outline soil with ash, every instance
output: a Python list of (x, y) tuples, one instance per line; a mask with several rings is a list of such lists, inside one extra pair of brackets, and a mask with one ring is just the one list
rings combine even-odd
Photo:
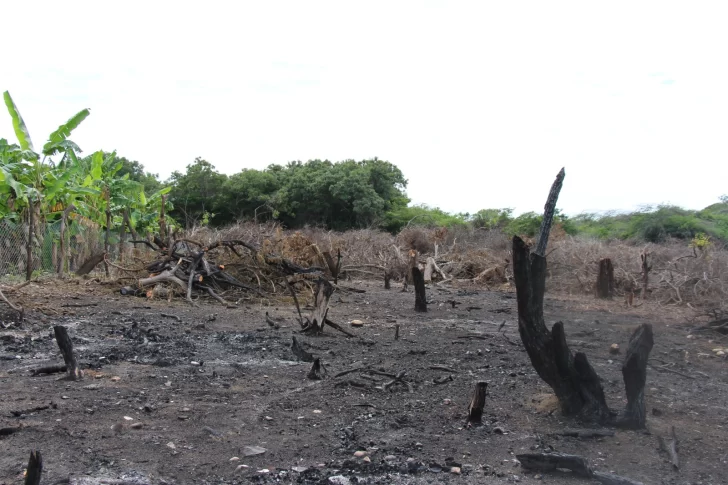
[[(487, 291), (480, 288), (436, 286), (428, 289), (429, 312), (414, 313), (414, 293), (382, 289), (380, 282), (346, 282), (366, 293), (336, 292), (332, 298), (328, 317), (356, 335), (353, 339), (328, 326), (323, 336), (300, 335), (294, 307), (289, 302), (243, 301), (233, 310), (206, 299), (195, 309), (179, 299), (171, 303), (123, 296), (102, 285), (32, 285), (23, 290), (30, 310), (23, 325), (10, 325), (11, 314), (6, 312), (0, 334), (0, 484), (21, 483), (31, 449), (41, 450), (44, 464), (43, 483), (208, 484), (261, 483), (343, 484), (472, 483), (590, 483), (565, 473), (543, 474), (523, 471), (515, 455), (535, 451), (554, 451), (584, 455), (595, 469), (619, 474), (649, 484), (728, 484), (728, 362), (712, 351), (728, 342), (712, 332), (689, 338), (684, 317), (650, 303), (628, 310), (622, 303), (547, 295), (546, 322), (564, 321), (571, 349), (584, 351), (603, 380), (610, 407), (621, 411), (625, 401), (620, 362), (632, 330), (641, 323), (653, 323), (655, 339), (646, 388), (648, 430), (615, 432), (614, 437), (582, 438), (559, 435), (566, 430), (585, 426), (561, 415), (551, 392), (533, 370), (518, 337), (515, 293)], [(31, 376), (32, 369), (63, 362), (51, 326), (66, 325), (85, 373), (83, 381), (68, 382), (59, 374)], [(488, 382), (483, 426), (464, 426), (475, 382)], [(305, 349), (320, 359), (328, 375), (321, 381), (306, 378), (312, 364), (298, 361), (290, 349), (294, 334)], [(658, 444), (658, 436), (668, 437), (674, 425), (679, 442), (680, 468), (675, 471)], [(620, 344), (622, 354), (609, 354), (612, 343)], [(403, 379), (390, 385), (392, 376), (403, 372)], [(266, 323), (266, 310), (279, 328)], [(354, 318), (364, 322), (360, 328), (349, 324)], [(400, 325), (400, 340), (394, 340), (395, 326)]]

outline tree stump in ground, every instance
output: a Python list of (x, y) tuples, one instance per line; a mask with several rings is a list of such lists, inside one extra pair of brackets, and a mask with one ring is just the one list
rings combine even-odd
[(385, 271), (384, 274), (384, 289), (391, 289), (391, 284), (392, 272), (390, 271)]
[(82, 377), (82, 373), (78, 367), (76, 358), (73, 349), (72, 341), (68, 335), (66, 327), (62, 326), (54, 326), (54, 332), (56, 340), (64, 359), (67, 368), (68, 378), (70, 380), (80, 380)]
[(600, 260), (599, 265), (599, 270), (595, 288), (596, 298), (611, 299), (614, 293), (614, 269), (610, 258), (605, 258)]
[(481, 424), (487, 389), (487, 382), (478, 382), (475, 387), (468, 411), (468, 418), (467, 422), (470, 424)]
[(43, 465), (42, 456), (40, 451), (31, 451), (30, 456), (28, 463), (24, 484), (27, 485), (39, 485), (41, 480)]
[(607, 405), (600, 379), (589, 363), (585, 354), (581, 353), (572, 354), (567, 344), (562, 321), (555, 323), (550, 332), (546, 327), (543, 315), (543, 303), (545, 290), (546, 268), (546, 258), (537, 254), (530, 254), (529, 248), (521, 238), (513, 236), (513, 269), (516, 286), (520, 336), (534, 368), (542, 379), (552, 387), (560, 403), (562, 411), (565, 415), (580, 415), (586, 419), (601, 422), (607, 421), (611, 415)]
[(103, 261), (106, 253), (101, 252), (92, 255), (86, 260), (76, 272), (76, 275), (80, 276), (88, 274), (99, 264)]
[(646, 382), (646, 369), (650, 352), (653, 346), (653, 333), (651, 324), (643, 324), (637, 328), (631, 337), (622, 367), (622, 372), (628, 401), (624, 412), (618, 420), (618, 425), (625, 428), (638, 429), (644, 428), (646, 423), (646, 412), (644, 398), (644, 390)]
[(306, 330), (309, 330), (315, 333), (322, 333), (325, 326), (325, 322), (328, 311), (328, 306), (330, 298), (334, 292), (334, 288), (329, 282), (322, 278), (318, 280), (316, 289), (314, 307)]
[(421, 271), (416, 266), (412, 268), (412, 276), (414, 284), (415, 292), (415, 311), (420, 312), (427, 312), (426, 294), (424, 278)]
[(322, 365), (319, 358), (315, 358), (313, 362), (312, 367), (307, 375), (307, 378), (313, 380), (321, 380), (325, 377), (326, 371)]

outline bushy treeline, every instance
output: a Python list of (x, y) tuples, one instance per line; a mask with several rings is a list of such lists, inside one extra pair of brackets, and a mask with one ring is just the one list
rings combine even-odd
[[(348, 160), (336, 163), (319, 160), (271, 165), (263, 170), (245, 169), (230, 176), (219, 173), (211, 163), (198, 157), (184, 172), (174, 172), (166, 183), (172, 187), (169, 197), (173, 207), (172, 215), (182, 226), (189, 227), (202, 224), (220, 227), (240, 220), (277, 221), (292, 229), (308, 225), (340, 230), (374, 227), (395, 233), (408, 226), (451, 227), (462, 226), (477, 229), (499, 229), (507, 233), (534, 237), (539, 230), (542, 216), (534, 211), (514, 216), (512, 208), (484, 209), (473, 214), (465, 213), (452, 214), (426, 205), (410, 205), (405, 192), (407, 181), (400, 169), (390, 162), (375, 158), (361, 161)], [(699, 211), (686, 210), (675, 206), (661, 206), (646, 208), (637, 212), (601, 215), (585, 214), (569, 217), (558, 211), (555, 221), (568, 235), (582, 234), (601, 239), (635, 240), (661, 242), (671, 238), (690, 240), (701, 234), (719, 240), (728, 241), (728, 198), (724, 197), (719, 202)], [(130, 177), (155, 190), (161, 182), (153, 175), (145, 172), (139, 163), (125, 161), (124, 170), (130, 172)]]

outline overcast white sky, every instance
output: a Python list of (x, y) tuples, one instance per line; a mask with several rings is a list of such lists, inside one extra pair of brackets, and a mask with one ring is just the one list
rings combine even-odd
[[(82, 108), (91, 108), (91, 115), (72, 137), (85, 151), (114, 150), (164, 177), (203, 156), (225, 174), (294, 160), (380, 157), (399, 166), (409, 181), (408, 193), (415, 203), (427, 203), (452, 212), (494, 207), (541, 211), (551, 182), (562, 165), (568, 172), (558, 205), (571, 214), (592, 210), (631, 209), (643, 204), (672, 203), (689, 208), (703, 208), (728, 191), (728, 6), (723, 2), (661, 2), (321, 1), (145, 1), (114, 2), (50, 1), (5, 2), (2, 8), (0, 91), (10, 91), (38, 146), (52, 130)], [(0, 111), (0, 137), (14, 139), (10, 118)]]

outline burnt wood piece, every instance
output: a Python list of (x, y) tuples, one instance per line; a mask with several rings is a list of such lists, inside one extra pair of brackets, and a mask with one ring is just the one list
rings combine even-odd
[(384, 289), (391, 289), (391, 284), (392, 272), (390, 271), (385, 271), (384, 274)]
[(424, 278), (421, 271), (416, 267), (412, 267), (412, 275), (415, 291), (415, 311), (420, 312), (427, 312), (427, 307), (425, 285)]
[(31, 376), (37, 376), (43, 374), (49, 374), (67, 372), (67, 365), (50, 365), (52, 366), (47, 366), (31, 370)]
[(611, 299), (614, 294), (614, 269), (610, 258), (604, 258), (599, 261), (599, 267), (595, 290), (596, 298)]
[(644, 391), (646, 383), (646, 370), (650, 353), (654, 345), (652, 326), (648, 324), (642, 324), (632, 334), (622, 367), (622, 372), (627, 398), (627, 406), (617, 422), (617, 426), (633, 429), (641, 429), (645, 427), (646, 421), (646, 409), (644, 397)]
[(292, 336), (292, 344), (291, 349), (294, 355), (300, 360), (304, 362), (313, 362), (314, 358), (312, 354), (303, 349), (304, 348), (300, 345), (295, 336)]
[(567, 344), (562, 321), (555, 323), (550, 332), (546, 327), (543, 314), (543, 307), (546, 273), (546, 258), (537, 254), (530, 254), (528, 246), (517, 236), (513, 237), (513, 270), (516, 285), (520, 336), (533, 366), (539, 375), (554, 391), (560, 403), (562, 412), (566, 415), (579, 415), (590, 421), (604, 422), (610, 420), (611, 414), (607, 406), (600, 379), (583, 353), (572, 354)]
[(396, 324), (395, 327), (395, 333), (394, 340), (399, 340), (399, 338), (400, 324)]
[(613, 430), (584, 429), (567, 429), (563, 431), (555, 433), (554, 434), (562, 436), (584, 438), (614, 437), (615, 433)]
[(586, 459), (580, 456), (561, 453), (528, 453), (516, 455), (522, 467), (528, 470), (532, 470), (544, 472), (552, 472), (558, 469), (566, 469), (571, 470), (574, 475), (581, 477), (589, 478), (593, 475)]
[(31, 451), (26, 473), (24, 484), (27, 485), (39, 485), (41, 480), (43, 465), (42, 455), (39, 450)]
[(313, 362), (312, 367), (307, 375), (308, 379), (315, 380), (321, 380), (325, 377), (326, 373), (325, 366), (324, 368), (320, 361), (320, 358), (316, 358)]
[(468, 411), (468, 418), (467, 422), (470, 424), (481, 424), (487, 391), (487, 382), (478, 382), (475, 386), (472, 398), (471, 399)]
[(76, 358), (73, 349), (72, 341), (68, 335), (66, 327), (57, 325), (58, 326), (54, 326), (54, 331), (55, 337), (64, 359), (67, 369), (68, 379), (74, 381), (82, 379), (82, 373), (78, 367)]

